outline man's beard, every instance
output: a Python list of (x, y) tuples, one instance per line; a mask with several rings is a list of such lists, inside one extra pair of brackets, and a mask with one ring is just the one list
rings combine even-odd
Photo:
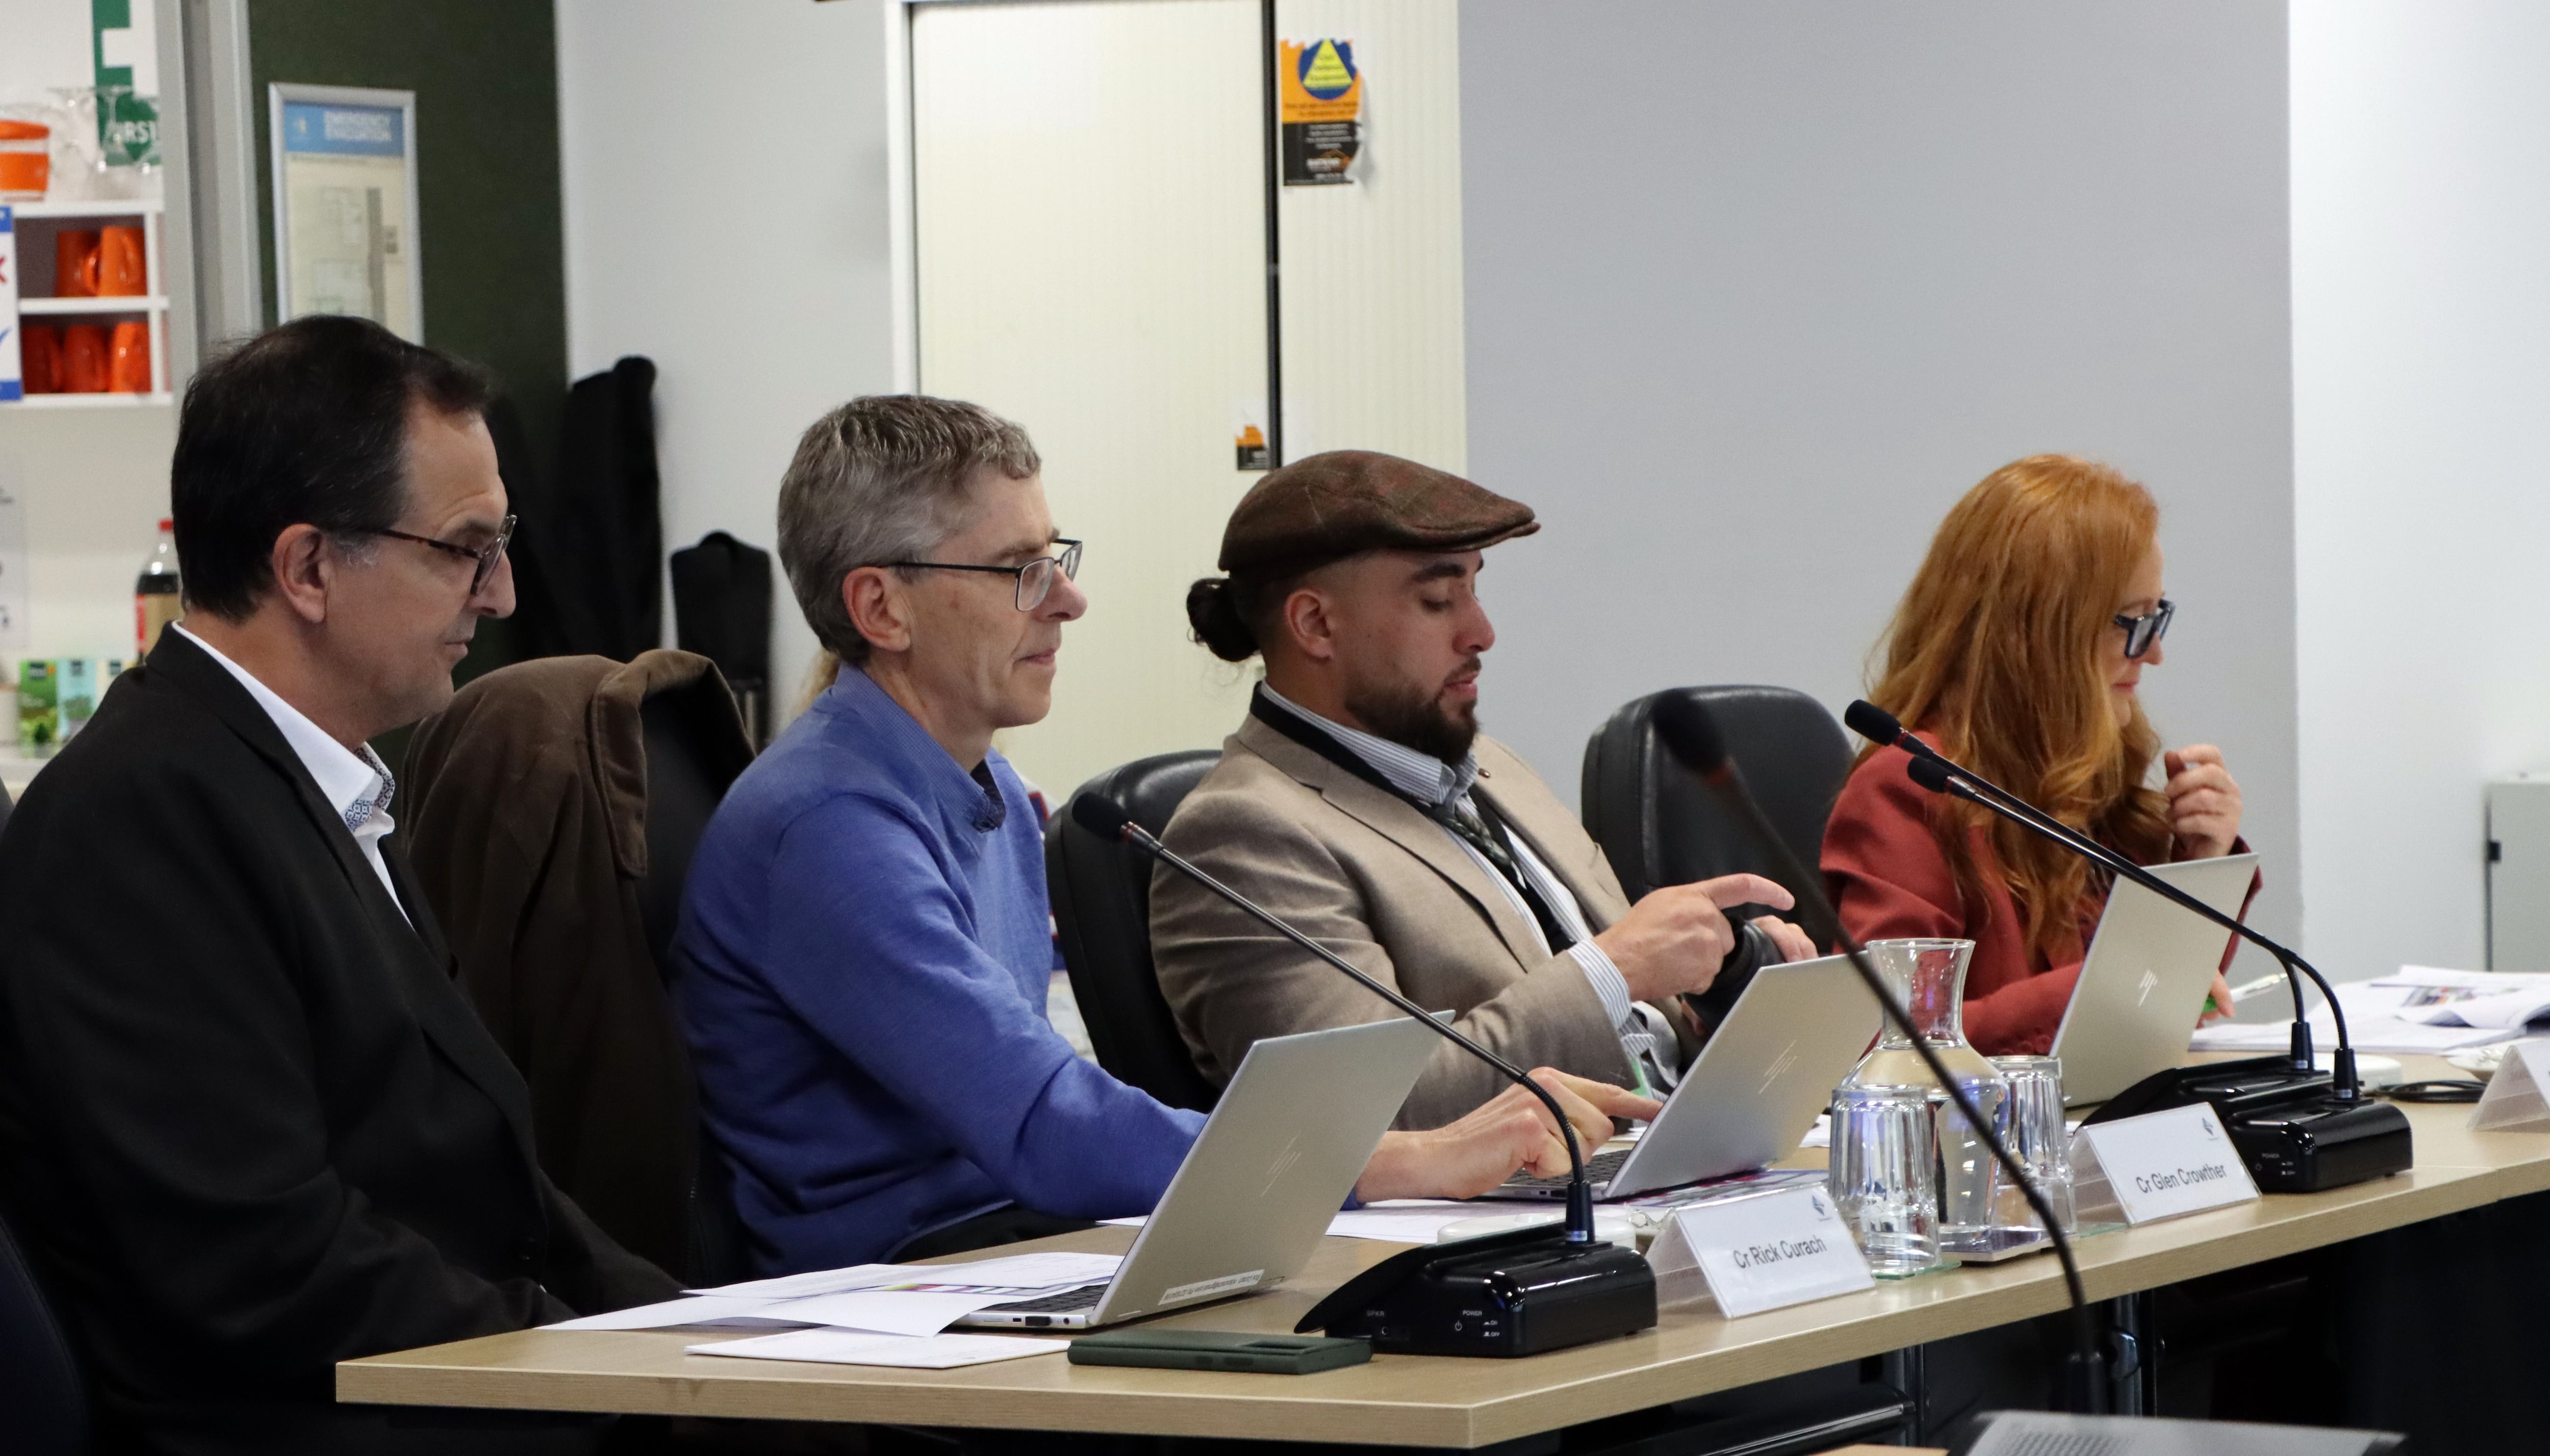
[(1439, 687), (1432, 691), (1402, 682), (1354, 689), (1346, 694), (1343, 705), (1364, 729), (1386, 739), (1456, 765), (1468, 756), (1479, 729), (1474, 703), (1464, 703), (1450, 712), (1442, 706)]

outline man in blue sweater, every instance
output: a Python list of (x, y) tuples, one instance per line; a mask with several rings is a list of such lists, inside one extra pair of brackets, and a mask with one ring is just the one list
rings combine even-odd
[[(756, 1263), (769, 1274), (943, 1253), (1044, 1234), (1152, 1209), (1202, 1126), (1201, 1115), (1165, 1107), (1077, 1057), (1044, 1019), (1052, 952), (1040, 828), (1023, 784), (990, 742), (996, 729), (1038, 722), (1048, 710), (1061, 629), (1087, 607), (1073, 580), (1081, 546), (1055, 534), (1025, 432), (970, 404), (909, 396), (856, 399), (809, 429), (781, 485), (779, 552), (834, 680), (729, 792), (693, 858), (677, 941), (682, 1010), (709, 1125), (728, 1162)], [(1516, 1171), (1564, 1172), (1566, 1151), (1538, 1101), (1516, 1089), (1440, 1129), (1387, 1134), (1356, 1187), (1359, 1199), (1482, 1193)], [(1652, 1117), (1657, 1106), (1618, 1088), (1539, 1070), (1589, 1144), (1609, 1135), (1611, 1116)]]

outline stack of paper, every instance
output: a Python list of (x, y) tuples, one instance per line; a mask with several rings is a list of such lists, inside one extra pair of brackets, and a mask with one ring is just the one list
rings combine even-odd
[[(2534, 1019), (2550, 1016), (2550, 975), (2480, 972), (2403, 965), (2398, 974), (2370, 981), (2343, 983), (2335, 988), (2355, 1050), (2369, 1052), (2439, 1053), (2517, 1038)], [(2190, 1045), (2198, 1051), (2281, 1050), (2290, 1044), (2290, 1021), (2222, 1023), (2197, 1029)], [(2335, 1043), (2335, 1020), (2324, 1004), (2309, 1015), (2315, 1041), (2324, 1047)]]
[(930, 1369), (944, 1369), (1064, 1351), (1069, 1341), (995, 1335), (940, 1334), (919, 1337), (883, 1335), (817, 1327), (758, 1337), (686, 1346), (686, 1353), (717, 1356)]
[(550, 1328), (621, 1330), (697, 1325), (828, 1326), (908, 1337), (936, 1335), (957, 1318), (990, 1306), (1044, 1297), (1109, 1281), (1122, 1261), (1119, 1255), (1046, 1252), (944, 1265), (863, 1265), (694, 1291), (685, 1299), (562, 1322)]

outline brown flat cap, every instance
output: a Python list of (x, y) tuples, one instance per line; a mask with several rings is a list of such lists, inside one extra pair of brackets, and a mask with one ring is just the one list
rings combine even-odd
[(1465, 479), (1402, 458), (1372, 451), (1340, 450), (1316, 454), (1269, 472), (1242, 498), (1226, 526), (1218, 565), (1222, 571), (1298, 570), (1371, 549), (1476, 550), (1540, 529), (1530, 508), (1493, 493)]

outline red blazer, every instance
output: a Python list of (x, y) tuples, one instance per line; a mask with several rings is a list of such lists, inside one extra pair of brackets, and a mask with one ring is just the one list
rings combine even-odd
[[(1971, 829), (1973, 857), (1985, 889), (1980, 898), (1963, 894), (1925, 814), (1936, 797), (1912, 784), (1905, 774), (1910, 753), (1891, 745), (1870, 756), (1848, 777), (1827, 825), (1820, 857), (1827, 888), (1845, 927), (1860, 940), (1922, 937), (1968, 938), (1977, 942), (1965, 982), (1964, 1028), (1968, 1040), (1985, 1055), (2047, 1053), (2059, 1028), (2105, 901), (2104, 892), (2087, 895), (2052, 956), (2027, 948), (2024, 922), (2003, 878), (1985, 828)], [(2227, 940), (2223, 960), (2226, 970), (2237, 942)]]

